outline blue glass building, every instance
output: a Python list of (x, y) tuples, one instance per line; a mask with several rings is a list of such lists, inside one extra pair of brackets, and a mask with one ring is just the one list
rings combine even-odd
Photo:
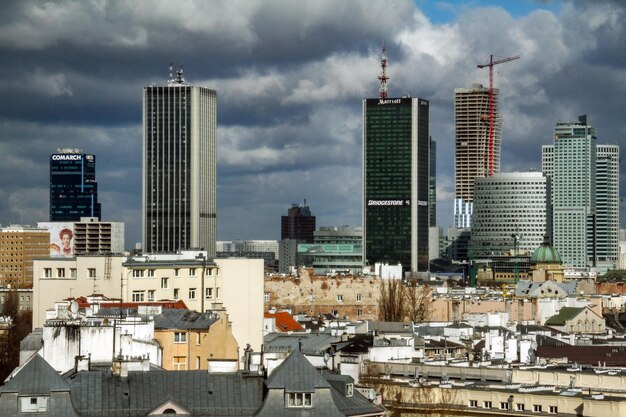
[(83, 154), (81, 150), (73, 149), (60, 149), (58, 153), (50, 155), (50, 221), (80, 221), (81, 217), (92, 217), (100, 219), (101, 215), (101, 206), (98, 200), (96, 174), (96, 160), (95, 155)]

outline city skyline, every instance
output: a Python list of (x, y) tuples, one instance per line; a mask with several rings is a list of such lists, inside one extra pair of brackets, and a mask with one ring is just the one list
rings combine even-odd
[[(454, 191), (454, 88), (488, 83), (488, 71), (475, 68), (492, 54), (499, 56), (521, 55), (520, 61), (496, 69), (495, 86), (500, 90), (503, 125), (501, 172), (541, 170), (541, 146), (552, 142), (553, 124), (586, 114), (599, 132), (598, 143), (622, 144), (626, 135), (624, 108), (626, 65), (623, 51), (625, 6), (617, 1), (526, 2), (523, 11), (505, 2), (505, 8), (493, 7), (493, 2), (479, 1), (438, 9), (421, 1), (397, 3), (367, 2), (320, 3), (297, 7), (288, 2), (241, 2), (238, 8), (227, 3), (210, 7), (192, 2), (174, 6), (166, 2), (99, 4), (77, 2), (41, 3), (25, 1), (6, 5), (1, 21), (0, 45), (7, 75), (0, 87), (6, 105), (0, 111), (0, 224), (35, 224), (48, 218), (48, 156), (60, 147), (75, 147), (98, 156), (98, 188), (105, 220), (127, 222), (127, 248), (141, 240), (141, 91), (144, 85), (163, 82), (169, 61), (183, 62), (189, 83), (214, 89), (220, 97), (218, 112), (218, 166), (217, 219), (219, 240), (279, 238), (281, 214), (288, 205), (306, 198), (320, 225), (361, 225), (361, 100), (377, 95), (380, 48), (384, 42), (389, 60), (389, 96), (420, 96), (430, 101), (431, 135), (437, 142), (437, 220), (444, 228), (452, 224)], [(621, 190), (621, 227), (625, 227), (624, 185)], [(273, 29), (279, 22), (284, 29), (278, 32)], [(624, 165), (619, 173), (624, 184)]]

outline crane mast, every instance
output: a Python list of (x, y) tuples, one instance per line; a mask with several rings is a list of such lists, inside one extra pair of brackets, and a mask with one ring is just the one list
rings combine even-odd
[(494, 119), (493, 78), (493, 66), (499, 64), (515, 60), (520, 58), (520, 56), (509, 57), (493, 61), (493, 55), (490, 55), (490, 63), (477, 65), (478, 68), (482, 68), (489, 67), (489, 142), (488, 159), (489, 177), (493, 176), (494, 166), (494, 127), (495, 123)]

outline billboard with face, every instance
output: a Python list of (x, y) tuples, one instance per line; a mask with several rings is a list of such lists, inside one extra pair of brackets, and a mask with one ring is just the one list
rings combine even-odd
[(47, 222), (45, 223), (39, 223), (38, 226), (48, 229), (50, 236), (50, 257), (74, 257), (74, 223), (68, 222)]

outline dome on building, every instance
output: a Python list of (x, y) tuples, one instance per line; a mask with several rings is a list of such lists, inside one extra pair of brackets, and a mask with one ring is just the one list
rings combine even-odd
[(544, 240), (540, 247), (535, 250), (532, 257), (531, 263), (535, 264), (542, 263), (556, 263), (561, 264), (562, 262), (561, 258), (555, 248), (551, 245), (549, 240), (548, 235), (544, 235)]

